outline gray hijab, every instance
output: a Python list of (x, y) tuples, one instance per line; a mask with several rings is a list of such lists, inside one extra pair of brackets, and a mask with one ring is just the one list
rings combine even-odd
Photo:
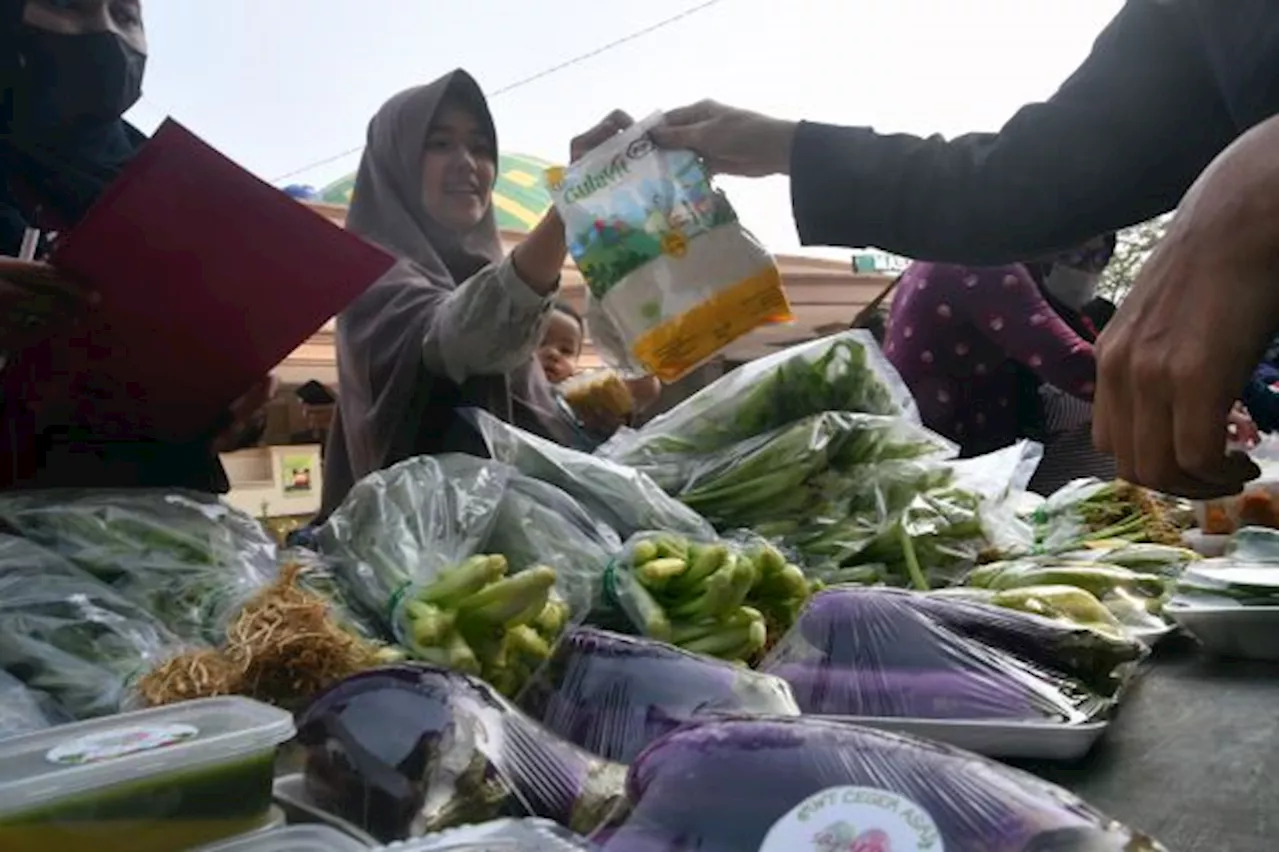
[(428, 371), (423, 364), (423, 341), (437, 309), (453, 290), (481, 269), (502, 260), (502, 248), (492, 204), (480, 223), (461, 235), (436, 222), (422, 202), (421, 154), (434, 117), (446, 100), (457, 98), (470, 106), (497, 146), (492, 119), (480, 87), (468, 73), (459, 69), (429, 84), (404, 91), (387, 101), (372, 119), (346, 219), (347, 229), (397, 255), (399, 262), (337, 317), (336, 350), (340, 388), (339, 407), (326, 449), (322, 517), (329, 515), (358, 479), (411, 456), (447, 452), (487, 455), (476, 430), (455, 414), (460, 408), (475, 407), (561, 443), (571, 438), (570, 427), (561, 415), (546, 377), (533, 360), (512, 374), (474, 377), (460, 384)]

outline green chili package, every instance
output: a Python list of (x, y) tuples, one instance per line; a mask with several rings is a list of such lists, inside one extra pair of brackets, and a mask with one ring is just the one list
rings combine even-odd
[(711, 186), (709, 175), (700, 160), (690, 151), (659, 149), (648, 134), (663, 118), (659, 112), (564, 168), (548, 169), (547, 182), (566, 227), (570, 251), (586, 281), (591, 299), (587, 317), (593, 336), (610, 365), (628, 375), (651, 374), (664, 381), (676, 381), (741, 336), (762, 325), (793, 320), (776, 264), (763, 246), (742, 227), (726, 198)]

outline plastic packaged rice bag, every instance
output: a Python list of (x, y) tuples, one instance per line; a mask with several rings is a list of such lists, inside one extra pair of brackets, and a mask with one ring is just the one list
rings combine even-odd
[(788, 682), (802, 711), (807, 714), (860, 717), (947, 720), (987, 720), (1077, 723), (1104, 717), (1115, 702), (1091, 689), (1082, 681), (957, 632), (913, 605), (913, 596), (899, 591), (845, 587), (826, 590), (814, 597), (791, 632), (779, 642), (758, 668)]
[(803, 716), (790, 718), (748, 717), (699, 721), (688, 724), (650, 745), (629, 767), (627, 783), (629, 809), (619, 808), (607, 824), (589, 837), (607, 852), (657, 852), (661, 850), (792, 852), (803, 850), (990, 852), (1163, 852), (1163, 845), (1104, 816), (1071, 793), (1028, 774), (945, 745), (842, 723)]
[(605, 360), (628, 376), (651, 374), (666, 382), (677, 380), (738, 338), (762, 325), (793, 320), (775, 263), (765, 248), (741, 226), (728, 200), (711, 186), (709, 173), (691, 151), (659, 149), (648, 134), (664, 118), (658, 112), (568, 166), (547, 169), (547, 183), (565, 224), (570, 250), (590, 290), (588, 324)]
[(323, 692), (297, 719), (297, 742), (305, 751), (304, 788), (308, 801), (386, 843), (504, 817), (550, 819), (582, 835), (596, 828), (623, 797), (625, 767), (601, 759), (551, 734), (479, 680), (435, 666), (402, 664), (362, 672)]
[(656, 641), (585, 627), (570, 631), (557, 646), (548, 665), (538, 672), (516, 700), (519, 707), (554, 733), (606, 759), (629, 764), (645, 746), (689, 720), (719, 713), (746, 713), (777, 716), (800, 715), (787, 683), (777, 678)]

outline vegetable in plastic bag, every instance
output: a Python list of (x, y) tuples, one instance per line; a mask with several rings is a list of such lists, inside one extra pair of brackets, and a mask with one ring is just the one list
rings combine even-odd
[(1027, 852), (1031, 850), (1073, 850), (1083, 852), (1160, 852), (1165, 847), (1106, 818), (1070, 793), (1030, 775), (944, 745), (830, 721), (803, 718), (739, 718), (693, 722), (653, 743), (630, 765), (627, 787), (630, 812), (622, 811), (592, 837), (607, 852), (657, 852), (674, 849), (696, 849), (700, 852), (794, 852), (798, 850), (944, 850), (948, 852)]
[(758, 668), (788, 681), (802, 711), (807, 714), (928, 719), (1015, 719), (1074, 723), (1093, 718), (1109, 708), (1109, 703), (1079, 682), (952, 631), (911, 606), (905, 595), (891, 590), (832, 588), (817, 594), (801, 615), (793, 631), (783, 638)]
[(112, 714), (121, 710), (127, 682), (174, 650), (179, 642), (151, 614), (51, 551), (25, 539), (0, 535), (0, 667), (31, 688), (44, 692), (76, 719)]
[(708, 172), (693, 151), (658, 149), (648, 133), (664, 117), (657, 113), (599, 146), (570, 166), (547, 169), (548, 186), (564, 223), (570, 251), (599, 310), (589, 312), (592, 334), (606, 360), (628, 375), (652, 374), (669, 383), (680, 378), (738, 338), (763, 324), (793, 320), (773, 257), (741, 226), (727, 199), (712, 188)]
[(664, 643), (590, 628), (577, 628), (562, 638), (548, 665), (535, 675), (516, 701), (521, 709), (556, 734), (604, 758), (628, 764), (646, 745), (691, 719), (717, 713), (749, 713), (784, 716), (800, 714), (787, 683), (771, 676), (683, 650)]
[(621, 541), (613, 530), (585, 510), (578, 502), (556, 486), (519, 474), (511, 477), (484, 549), (489, 552), (502, 554), (517, 571), (540, 564), (548, 565), (557, 571), (556, 588), (575, 614), (585, 614), (600, 601), (606, 566), (621, 547)]
[(579, 502), (590, 515), (603, 521), (623, 537), (645, 530), (664, 530), (697, 538), (710, 538), (715, 534), (710, 525), (695, 512), (668, 495), (644, 474), (624, 465), (564, 447), (510, 425), (482, 410), (470, 409), (463, 413), (479, 430), (492, 457), (516, 468), (522, 474), (558, 487)]
[(21, 535), (55, 551), (153, 615), (184, 641), (216, 643), (222, 640), (226, 619), (277, 574), (276, 545), (256, 520), (209, 495), (161, 490), (112, 490), (11, 492), (0, 496), (0, 520)]
[(624, 768), (593, 756), (541, 728), (480, 680), (431, 666), (405, 664), (365, 672), (344, 681), (317, 698), (299, 717), (297, 741), (306, 751), (305, 786), (309, 800), (386, 842), (504, 816), (548, 818), (583, 834), (595, 828), (623, 795)]
[(791, 625), (811, 593), (811, 586), (799, 566), (788, 562), (779, 551), (761, 540), (744, 547), (716, 541), (695, 541), (665, 533), (646, 533), (631, 537), (605, 576), (607, 599), (624, 611), (632, 626), (642, 634), (705, 655), (743, 662), (752, 661)]
[(1113, 697), (1130, 676), (1136, 664), (1148, 653), (1142, 644), (1123, 636), (1092, 630), (1071, 622), (1057, 621), (1037, 615), (954, 596), (950, 592), (969, 593), (967, 589), (951, 589), (927, 594), (901, 594), (905, 603), (956, 634), (975, 640), (1021, 658), (1040, 668), (1058, 672), (1079, 680), (1101, 696)]
[(473, 825), (461, 826), (388, 847), (384, 852), (498, 852), (503, 849), (512, 852), (588, 852), (594, 848), (586, 839), (549, 820), (533, 818), (518, 819), (506, 818)]
[(71, 721), (70, 717), (45, 694), (29, 688), (10, 674), (0, 669), (0, 739), (43, 729)]
[(723, 450), (740, 442), (823, 412), (857, 412), (920, 421), (911, 395), (868, 332), (847, 331), (787, 349), (740, 366), (666, 412), (655, 417), (638, 430), (622, 430), (596, 453), (626, 465), (646, 467), (674, 455), (694, 456)]
[(509, 467), (463, 455), (448, 454), (436, 457), (416, 457), (361, 479), (315, 535), (323, 554), (335, 561), (342, 591), (369, 612), (377, 613), (389, 630), (394, 628), (391, 610), (395, 602), (412, 584), (425, 582), (476, 553), (488, 535), (511, 474)]
[(1124, 540), (1178, 546), (1181, 542), (1181, 531), (1174, 511), (1156, 495), (1146, 489), (1118, 480), (1103, 482), (1091, 477), (1072, 481), (1051, 495), (1032, 515), (1037, 550), (1041, 552), (1060, 553), (1076, 549), (1091, 541)]

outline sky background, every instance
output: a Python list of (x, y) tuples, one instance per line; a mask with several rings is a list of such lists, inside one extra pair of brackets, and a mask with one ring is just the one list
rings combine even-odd
[[(562, 162), (570, 139), (618, 107), (638, 117), (708, 97), (774, 115), (922, 134), (996, 130), (1022, 104), (1049, 96), (1086, 56), (1093, 40), (1120, 7), (1121, 0), (721, 0), (670, 25), (491, 99), (501, 149)], [(538, 0), (522, 4), (498, 0), (143, 0), (150, 48), (143, 100), (128, 116), (147, 132), (170, 114), (244, 167), (268, 181), (362, 144), (369, 116), (393, 93), (464, 67), (491, 92), (703, 4), (703, 0)], [(778, 253), (798, 250), (785, 178), (750, 181), (726, 178), (722, 183), (744, 223)], [(318, 188), (355, 170), (360, 155), (354, 153), (287, 178)]]

